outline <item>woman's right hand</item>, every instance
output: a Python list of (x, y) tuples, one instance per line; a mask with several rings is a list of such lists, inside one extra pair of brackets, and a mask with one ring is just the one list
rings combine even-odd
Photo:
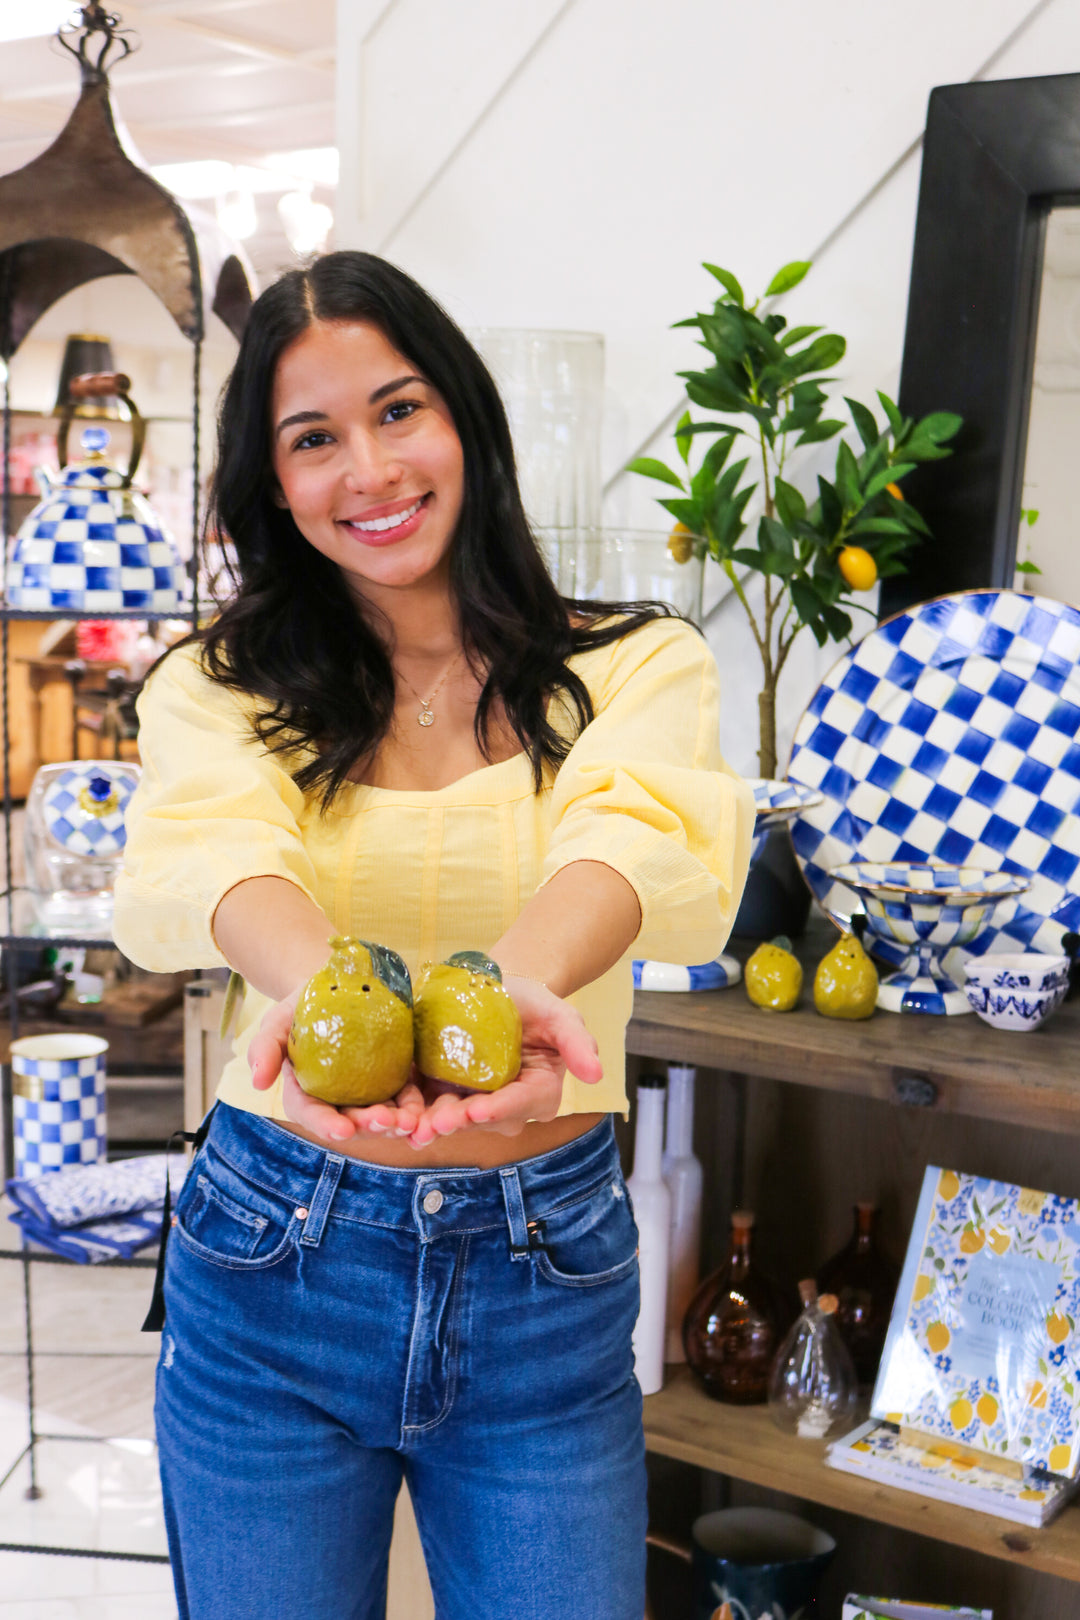
[(366, 1134), (411, 1136), (425, 1108), (425, 1100), (417, 1084), (411, 1079), (395, 1097), (387, 1102), (365, 1107), (338, 1108), (307, 1095), (300, 1086), (287, 1056), (288, 1036), (301, 986), (294, 992), (268, 1009), (249, 1045), (247, 1054), (253, 1085), (258, 1090), (268, 1090), (281, 1074), (283, 1082), (283, 1108), (288, 1118), (323, 1141), (341, 1142)]

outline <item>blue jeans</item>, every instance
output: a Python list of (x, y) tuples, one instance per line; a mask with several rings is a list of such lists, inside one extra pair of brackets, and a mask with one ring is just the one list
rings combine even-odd
[(169, 1542), (181, 1620), (375, 1620), (383, 1615), (394, 1502), (404, 1476), (413, 1499), (439, 1620), (638, 1620), (644, 1613), (645, 1475), (640, 1392), (632, 1370), (631, 1334), (638, 1306), (636, 1231), (609, 1119), (561, 1149), (494, 1170), (378, 1168), (317, 1147), (258, 1117), (220, 1104), (179, 1196), (167, 1257), (165, 1326), (157, 1378), (156, 1420)]

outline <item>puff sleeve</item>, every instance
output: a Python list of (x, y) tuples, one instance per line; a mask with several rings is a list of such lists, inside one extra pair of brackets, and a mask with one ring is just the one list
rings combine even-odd
[(128, 809), (124, 867), (116, 883), (113, 931), (115, 943), (134, 962), (154, 972), (227, 965), (214, 940), (210, 924), (218, 902), (237, 883), (249, 877), (272, 875), (290, 880), (312, 898), (315, 875), (298, 827), (305, 799), (282, 765), (255, 738), (240, 695), (211, 681), (199, 668), (197, 647), (185, 647), (171, 654), (151, 677), (138, 700), (142, 778)]
[(596, 860), (616, 870), (634, 887), (643, 920), (632, 955), (685, 964), (704, 963), (719, 954), (731, 930), (746, 877), (755, 812), (751, 789), (724, 763), (719, 742), (719, 675), (705, 639), (683, 621), (662, 619), (631, 633), (616, 644), (599, 690), (593, 692), (595, 718), (578, 736), (556, 777), (552, 795), (552, 829), (540, 883), (574, 861)]

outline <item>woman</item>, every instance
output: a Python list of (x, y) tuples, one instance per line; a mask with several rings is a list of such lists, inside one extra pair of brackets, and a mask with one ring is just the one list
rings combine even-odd
[[(440, 1620), (640, 1620), (644, 1605), (645, 1487), (640, 1395), (632, 1373), (631, 1333), (637, 1310), (636, 1235), (614, 1144), (611, 1113), (626, 1109), (621, 1046), (632, 999), (631, 954), (695, 963), (717, 954), (731, 925), (747, 865), (753, 805), (718, 753), (717, 670), (700, 635), (661, 610), (566, 603), (555, 593), (521, 509), (506, 418), (485, 367), (449, 318), (404, 274), (366, 254), (341, 252), (281, 277), (254, 305), (222, 408), (213, 515), (239, 556), (239, 593), (214, 624), (159, 665), (140, 699), (143, 782), (129, 813), (126, 872), (116, 891), (115, 940), (130, 958), (153, 970), (230, 965), (247, 984), (238, 1031), (208, 1135), (183, 1186), (169, 1248), (156, 1412), (170, 1547), (183, 1617), (336, 1620), (382, 1615), (393, 1506), (403, 1476), (410, 1486)], [(485, 949), (499, 964), (524, 1026), (521, 1075), (496, 1094), (461, 1094), (416, 1076), (390, 1104), (337, 1110), (302, 1093), (284, 1055), (297, 990), (327, 959), (332, 934), (353, 934), (399, 950), (412, 970), (461, 948)]]

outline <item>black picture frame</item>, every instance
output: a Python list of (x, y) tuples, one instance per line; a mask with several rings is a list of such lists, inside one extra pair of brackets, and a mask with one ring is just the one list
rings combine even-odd
[(944, 593), (989, 586), (1012, 586), (1014, 576), (1046, 221), (1054, 206), (1080, 206), (1080, 73), (1033, 78), (969, 83), (935, 88), (929, 97), (898, 404), (905, 415), (916, 417), (938, 410), (956, 411), (965, 419), (950, 458), (916, 467), (903, 489), (926, 519), (935, 538), (915, 551), (906, 574), (882, 581), (882, 617)]

